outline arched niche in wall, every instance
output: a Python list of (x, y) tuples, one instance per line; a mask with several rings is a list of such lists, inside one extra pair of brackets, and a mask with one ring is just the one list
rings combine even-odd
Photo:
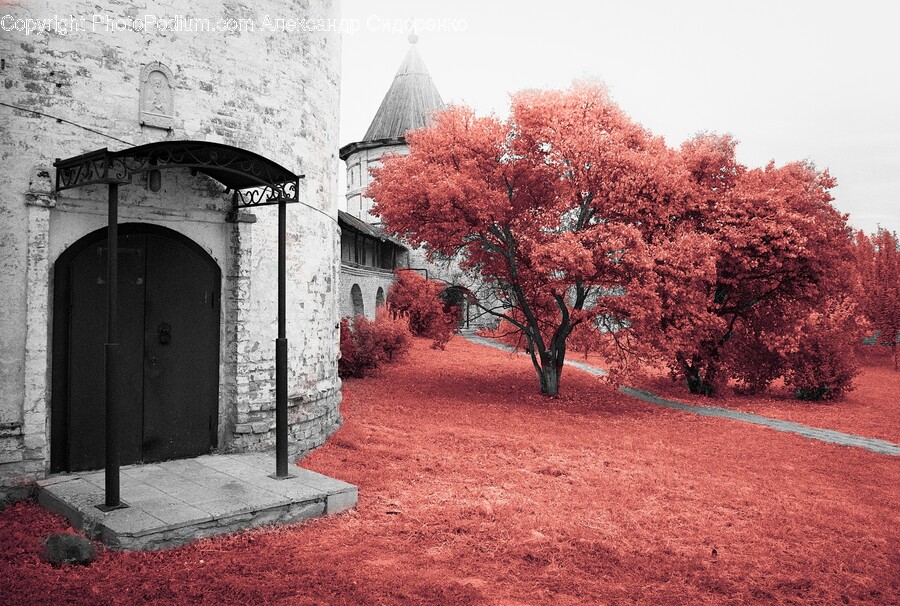
[(365, 315), (364, 304), (361, 290), (358, 284), (354, 284), (351, 288), (351, 300), (353, 308), (353, 317)]

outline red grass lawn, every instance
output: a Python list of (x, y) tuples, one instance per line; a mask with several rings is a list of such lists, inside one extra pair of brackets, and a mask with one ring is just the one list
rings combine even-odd
[(344, 428), (302, 465), (357, 484), (361, 496), (357, 511), (288, 527), (252, 531), (155, 553), (106, 553), (89, 568), (53, 568), (38, 559), (41, 536), (65, 529), (65, 523), (31, 503), (17, 504), (0, 514), (0, 602), (8, 604), (433, 604), (558, 605), (591, 604), (900, 604), (900, 461), (896, 458), (813, 441), (759, 427), (660, 408), (630, 399), (585, 373), (567, 369), (561, 398), (552, 401), (536, 395), (536, 380), (527, 360), (456, 338), (441, 353), (416, 340), (411, 357), (372, 378), (345, 382)]
[[(855, 389), (837, 401), (813, 402), (798, 400), (781, 384), (777, 383), (764, 393), (756, 395), (736, 395), (730, 389), (713, 399), (689, 394), (684, 382), (674, 383), (660, 372), (638, 379), (639, 385), (665, 397), (690, 404), (719, 406), (796, 422), (816, 427), (836, 430), (873, 438), (879, 438), (900, 444), (900, 371), (893, 370), (891, 358), (886, 355), (868, 355), (861, 360), (860, 373), (854, 380)], [(601, 359), (592, 358), (590, 362), (602, 365)]]

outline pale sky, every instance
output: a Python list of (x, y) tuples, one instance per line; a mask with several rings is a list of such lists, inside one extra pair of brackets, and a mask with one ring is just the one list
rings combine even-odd
[(341, 145), (361, 140), (408, 49), (407, 33), (389, 27), (394, 21), (415, 18), (445, 24), (445, 31), (419, 31), (418, 48), (445, 102), (468, 104), (481, 114), (507, 115), (509, 93), (528, 88), (567, 88), (574, 79), (588, 78), (604, 80), (617, 103), (633, 118), (676, 147), (699, 131), (727, 132), (739, 139), (738, 158), (749, 167), (807, 159), (836, 176), (835, 207), (850, 215), (850, 224), (870, 232), (878, 226), (900, 232), (900, 3), (888, 1), (705, 1), (473, 0), (417, 2), (413, 0), (341, 0), (343, 17), (358, 20), (359, 30), (343, 37), (341, 120)]

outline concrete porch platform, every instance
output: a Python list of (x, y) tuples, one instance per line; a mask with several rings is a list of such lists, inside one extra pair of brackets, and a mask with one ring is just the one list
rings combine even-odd
[(275, 470), (275, 457), (265, 453), (242, 453), (204, 456), (152, 464), (121, 467), (121, 500), (130, 507), (105, 513), (96, 507), (104, 502), (104, 471), (54, 475), (38, 482), (38, 503), (66, 517), (73, 526), (117, 549), (158, 549), (184, 544), (196, 539), (268, 524), (289, 523), (344, 511), (357, 505), (357, 486), (307, 470), (292, 466), (289, 471), (297, 477), (278, 481), (269, 477)]

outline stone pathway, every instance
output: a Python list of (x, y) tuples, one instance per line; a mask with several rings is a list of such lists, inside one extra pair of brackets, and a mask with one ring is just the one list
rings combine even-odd
[[(706, 416), (723, 418), (760, 425), (779, 431), (796, 434), (803, 437), (844, 446), (859, 447), (880, 454), (900, 456), (900, 446), (889, 441), (873, 438), (867, 438), (833, 430), (816, 428), (789, 421), (719, 407), (690, 405), (662, 398), (649, 391), (636, 389), (622, 385), (618, 390), (627, 395), (657, 405)], [(512, 347), (486, 338), (475, 336), (465, 337), (472, 342), (509, 352), (516, 351)], [(608, 373), (604, 370), (579, 361), (566, 360), (565, 364), (597, 376), (603, 376)]]

